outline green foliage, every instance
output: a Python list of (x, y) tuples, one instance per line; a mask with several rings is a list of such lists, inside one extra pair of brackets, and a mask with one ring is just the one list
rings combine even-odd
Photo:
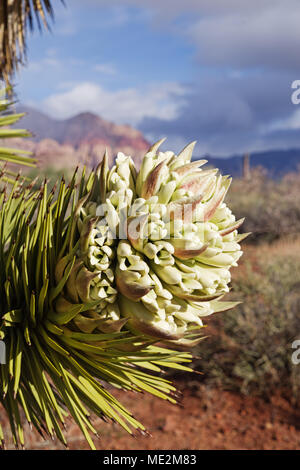
[(15, 72), (20, 64), (23, 64), (26, 58), (26, 36), (28, 26), (33, 31), (34, 21), (34, 16), (40, 31), (43, 25), (48, 30), (47, 16), (53, 18), (54, 12), (52, 6), (52, 2), (48, 0), (1, 0), (0, 5), (0, 79), (4, 79), (8, 85), (10, 78)]
[[(24, 129), (11, 129), (8, 127), (18, 122), (24, 115), (24, 113), (16, 113), (11, 110), (13, 102), (7, 98), (8, 89), (2, 89), (0, 92), (0, 139), (6, 141), (6, 139), (21, 137), (27, 137), (31, 136), (31, 133)], [(19, 149), (10, 148), (5, 145), (0, 145), (0, 161), (4, 161), (5, 165), (9, 163), (31, 167), (35, 167), (36, 160), (32, 158), (31, 152), (26, 151)], [(2, 165), (1, 172), (1, 181), (8, 182), (12, 182), (10, 177), (16, 174)]]
[(35, 181), (34, 187), (37, 189), (40, 185), (43, 180), (47, 179), (49, 185), (53, 187), (55, 183), (63, 178), (67, 181), (71, 180), (73, 175), (74, 169), (68, 168), (64, 168), (58, 169), (53, 166), (47, 166), (40, 168), (36, 167), (29, 170), (31, 171), (26, 172), (26, 175), (30, 181)]
[(267, 178), (263, 170), (259, 169), (252, 170), (252, 177), (250, 181), (234, 179), (229, 197), (229, 204), (238, 219), (240, 217), (245, 217), (245, 221), (243, 225), (243, 231), (253, 233), (246, 241), (252, 243), (264, 241), (273, 241), (287, 234), (295, 234), (300, 232), (300, 172), (286, 175), (282, 180), (278, 181)]
[[(175, 351), (154, 345), (148, 338), (137, 336), (126, 330), (91, 335), (78, 330), (72, 323), (72, 318), (80, 312), (87, 312), (92, 304), (84, 302), (76, 306), (76, 312), (67, 309), (62, 316), (56, 310), (56, 302), (67, 281), (74, 263), (74, 257), (78, 244), (74, 236), (74, 224), (78, 199), (88, 194), (95, 177), (94, 171), (87, 178), (83, 173), (76, 186), (76, 171), (68, 186), (63, 179), (55, 193), (54, 187), (49, 193), (46, 181), (40, 188), (34, 189), (30, 185), (26, 187), (17, 178), (8, 195), (4, 189), (0, 195), (0, 338), (6, 342), (7, 360), (0, 368), (0, 403), (7, 412), (15, 444), (24, 444), (21, 409), (29, 423), (43, 435), (56, 436), (66, 445), (63, 429), (66, 415), (71, 414), (93, 449), (95, 447), (89, 433), (98, 435), (90, 420), (90, 411), (106, 420), (117, 422), (131, 434), (133, 428), (143, 432), (144, 428), (130, 413), (103, 385), (109, 383), (118, 388), (150, 393), (175, 403), (175, 389), (170, 381), (160, 376), (161, 367), (191, 370), (184, 365), (192, 360), (190, 354)], [(54, 281), (59, 260), (64, 262), (59, 283)], [(4, 446), (4, 437), (0, 426), (0, 445)]]
[(211, 320), (210, 330), (214, 334), (204, 343), (200, 343), (196, 353), (201, 357), (197, 366), (204, 371), (206, 380), (211, 383), (247, 394), (259, 394), (267, 397), (278, 388), (285, 391), (295, 400), (300, 396), (300, 366), (292, 363), (291, 358), (293, 351), (291, 347), (294, 340), (300, 338), (300, 283), (300, 260), (291, 255), (278, 255), (274, 257), (272, 249), (272, 256), (261, 253), (260, 260), (246, 263), (245, 271), (237, 276), (233, 283), (234, 296), (243, 301), (238, 307)]

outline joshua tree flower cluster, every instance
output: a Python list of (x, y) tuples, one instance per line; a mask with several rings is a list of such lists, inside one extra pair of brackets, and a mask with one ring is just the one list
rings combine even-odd
[(131, 158), (119, 152), (112, 169), (108, 168), (106, 154), (97, 169), (77, 177), (76, 172), (68, 185), (62, 180), (58, 189), (47, 190), (46, 182), (36, 191), (32, 186), (26, 187), (17, 180), (10, 194), (1, 193), (0, 234), (1, 284), (0, 337), (7, 345), (7, 363), (0, 367), (0, 401), (8, 413), (15, 442), (25, 444), (19, 409), (23, 409), (28, 422), (36, 427), (41, 434), (55, 435), (66, 444), (62, 429), (68, 412), (72, 415), (93, 448), (90, 433), (97, 434), (89, 419), (91, 411), (106, 420), (116, 421), (128, 431), (144, 429), (105, 387), (107, 383), (126, 390), (145, 391), (174, 402), (176, 398), (174, 386), (160, 375), (161, 367), (191, 370), (185, 363), (191, 362), (191, 354), (182, 349), (194, 346), (202, 339), (203, 317), (232, 308), (236, 303), (223, 300), (230, 282), (230, 268), (236, 265), (242, 253), (239, 243), (244, 236), (237, 233), (243, 220), (237, 221), (223, 200), (231, 183), (228, 177), (219, 175), (216, 169), (203, 169), (206, 160), (191, 161), (194, 142), (177, 154), (159, 151), (160, 141), (149, 148), (138, 173)]

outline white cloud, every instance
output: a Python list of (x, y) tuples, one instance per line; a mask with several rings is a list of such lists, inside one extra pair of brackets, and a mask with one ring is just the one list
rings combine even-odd
[(127, 123), (132, 125), (136, 125), (146, 117), (150, 118), (155, 117), (168, 121), (176, 118), (181, 106), (184, 101), (185, 89), (177, 83), (172, 82), (149, 86), (143, 89), (128, 88), (115, 91), (110, 91), (92, 82), (86, 82), (75, 85), (66, 91), (51, 95), (39, 105), (52, 116), (58, 118), (67, 118), (81, 112), (90, 111), (98, 114), (104, 118), (119, 123)]
[(109, 63), (104, 63), (100, 64), (96, 64), (93, 68), (95, 68), (93, 69), (103, 74), (111, 75), (115, 75), (117, 72), (116, 68), (113, 64)]
[(202, 64), (211, 65), (231, 66), (244, 68), (257, 67), (268, 67), (281, 69), (298, 67), (300, 42), (299, 27), (300, 3), (292, 0), (289, 5), (284, 1), (262, 2), (258, 9), (254, 8), (250, 11), (243, 9), (243, 3), (234, 10), (225, 12), (222, 16), (216, 14), (200, 18), (190, 27), (189, 34), (192, 40), (197, 46), (199, 59)]
[(299, 130), (300, 128), (300, 109), (296, 109), (291, 115), (284, 119), (279, 119), (271, 123), (266, 129), (267, 131), (286, 130)]
[[(299, 69), (300, 36), (299, 32), (300, 0), (254, 0), (250, 2), (238, 0), (146, 0), (142, 2), (138, 0), (115, 0), (114, 5), (123, 4), (132, 5), (151, 12), (152, 24), (154, 28), (172, 28), (173, 33), (182, 35), (196, 47), (196, 53), (201, 65), (230, 67), (246, 69), (253, 67), (268, 67), (274, 69)], [(99, 0), (100, 5), (111, 5), (111, 0)], [(173, 20), (180, 19), (184, 20), (183, 24)]]

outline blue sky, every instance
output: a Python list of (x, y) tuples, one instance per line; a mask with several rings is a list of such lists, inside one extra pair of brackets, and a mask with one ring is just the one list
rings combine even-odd
[(291, 102), (291, 83), (300, 77), (300, 34), (299, 30), (300, 4), (298, 0), (195, 0), (85, 0), (65, 0), (67, 9), (55, 0), (56, 19), (50, 34), (36, 31), (28, 37), (28, 65), (21, 70), (15, 80), (18, 97), (21, 102), (35, 107), (57, 118), (64, 118), (89, 110), (117, 123), (128, 123), (140, 129), (151, 139), (167, 136), (169, 146), (176, 150), (189, 140), (198, 139), (196, 152), (223, 155), (239, 152), (300, 146), (300, 109)]

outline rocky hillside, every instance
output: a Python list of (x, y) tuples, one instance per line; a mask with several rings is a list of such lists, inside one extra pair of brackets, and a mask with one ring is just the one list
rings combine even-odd
[(75, 166), (79, 163), (95, 166), (102, 157), (106, 147), (108, 150), (111, 164), (117, 152), (121, 151), (133, 157), (137, 164), (150, 145), (144, 137), (141, 132), (127, 125), (119, 125), (109, 122), (90, 112), (81, 113), (66, 120), (60, 120), (54, 119), (34, 109), (26, 107), (19, 107), (17, 111), (26, 112), (26, 116), (18, 124), (34, 133), (33, 138), (24, 140), (15, 139), (14, 145), (34, 152), (42, 167), (70, 168)]

